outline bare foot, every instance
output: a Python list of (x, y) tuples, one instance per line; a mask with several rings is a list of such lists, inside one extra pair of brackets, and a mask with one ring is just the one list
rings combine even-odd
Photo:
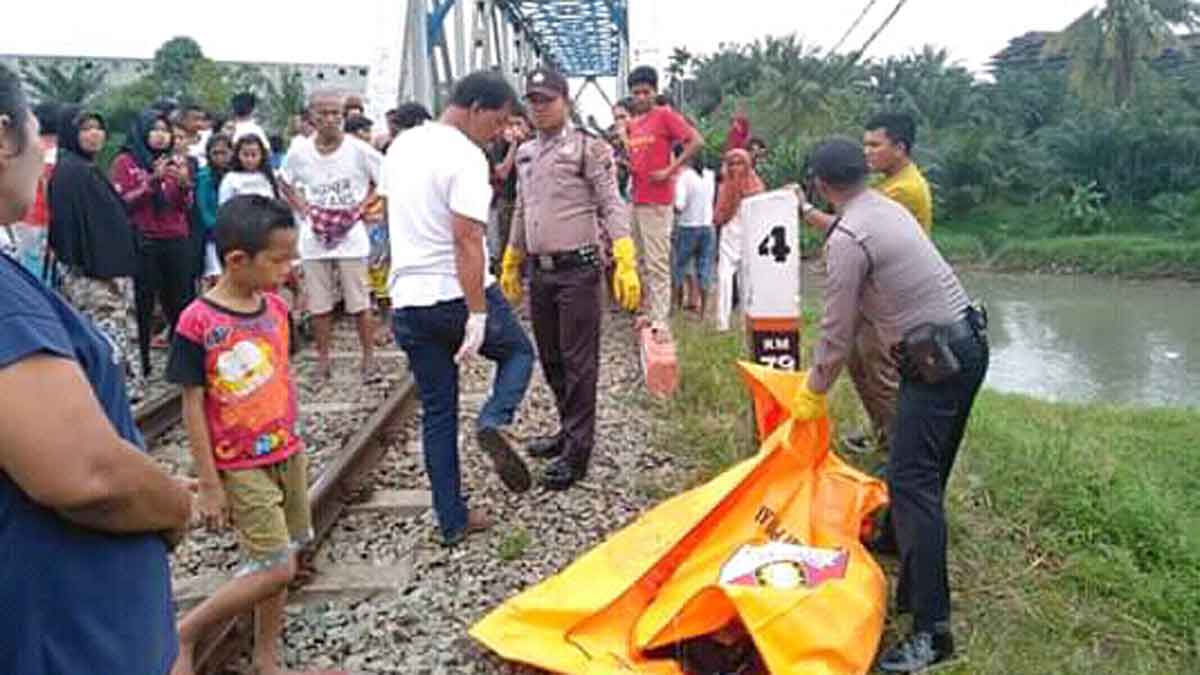
[(193, 645), (181, 643), (175, 663), (170, 671), (169, 675), (194, 675), (193, 653), (195, 649)]
[(332, 379), (332, 363), (330, 357), (319, 358), (318, 357), (317, 376), (319, 380), (328, 380)]

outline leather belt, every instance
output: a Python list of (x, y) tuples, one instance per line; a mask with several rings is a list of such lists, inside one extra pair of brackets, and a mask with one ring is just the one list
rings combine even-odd
[(599, 266), (599, 248), (595, 245), (588, 245), (575, 250), (531, 255), (535, 270), (546, 272), (560, 271), (590, 266)]
[(974, 338), (977, 334), (977, 327), (967, 318), (962, 318), (955, 322), (944, 326), (946, 332), (947, 340), (951, 342), (955, 342), (969, 338)]

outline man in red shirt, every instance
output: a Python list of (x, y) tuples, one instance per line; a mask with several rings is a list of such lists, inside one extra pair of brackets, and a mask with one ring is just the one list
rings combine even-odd
[[(628, 149), (632, 175), (633, 229), (643, 256), (644, 273), (642, 277), (645, 290), (643, 307), (657, 340), (666, 342), (670, 337), (666, 321), (670, 306), (670, 244), (673, 215), (675, 176), (703, 146), (703, 139), (699, 132), (668, 106), (655, 106), (658, 90), (658, 76), (654, 67), (640, 66), (628, 75), (628, 84), (631, 89), (633, 118), (628, 122)], [(683, 153), (673, 157), (672, 147), (683, 144)]]

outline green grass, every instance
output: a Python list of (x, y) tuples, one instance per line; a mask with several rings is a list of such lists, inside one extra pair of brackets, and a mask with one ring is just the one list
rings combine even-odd
[(1148, 217), (1143, 211), (1115, 211), (1113, 225), (1106, 233), (1083, 236), (1063, 236), (1057, 232), (1053, 214), (1047, 207), (990, 205), (977, 209), (968, 216), (948, 219), (935, 225), (934, 236), (939, 248), (950, 261), (957, 264), (982, 265), (1002, 270), (1097, 274), (1138, 278), (1167, 277), (1200, 279), (1200, 240), (1158, 231), (1147, 225)]
[[(1056, 404), (984, 390), (977, 403), (947, 498), (951, 529), (950, 555), (956, 635), (965, 660), (948, 673), (1200, 673), (1200, 450), (1200, 412)], [(742, 338), (679, 322), (675, 330), (681, 361), (681, 388), (674, 399), (661, 403), (660, 445), (695, 469), (689, 483), (704, 481), (753, 449), (748, 400), (732, 364), (742, 353)], [(842, 377), (830, 398), (831, 414), (842, 433), (861, 426), (865, 420), (848, 380)], [(880, 457), (850, 458), (862, 465), (878, 464)], [(805, 338), (809, 349), (816, 330), (810, 324)]]

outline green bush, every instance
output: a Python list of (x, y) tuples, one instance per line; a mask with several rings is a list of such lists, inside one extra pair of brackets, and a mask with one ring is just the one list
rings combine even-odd
[(1086, 184), (1076, 184), (1070, 187), (1066, 194), (1058, 197), (1056, 214), (1059, 234), (1074, 235), (1095, 234), (1110, 228), (1112, 221), (1111, 215), (1105, 207), (1103, 195), (1094, 181)]

